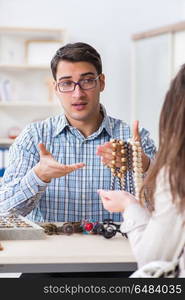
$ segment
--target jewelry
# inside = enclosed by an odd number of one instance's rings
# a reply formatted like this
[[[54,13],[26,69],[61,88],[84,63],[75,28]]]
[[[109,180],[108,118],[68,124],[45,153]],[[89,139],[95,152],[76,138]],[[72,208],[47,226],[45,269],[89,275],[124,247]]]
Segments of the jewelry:
[[[63,226],[58,227],[58,231],[65,234],[70,235],[73,233],[79,233],[83,232],[83,229],[81,225],[81,222],[67,222],[62,225]]]
[[[118,186],[120,190],[125,189],[126,185],[126,178],[125,176],[127,168],[127,155],[128,151],[127,144],[121,140],[113,139],[112,141],[111,139],[113,149],[112,156],[113,154],[113,159],[111,163],[111,171],[112,175],[111,182],[111,190],[114,190],[115,188],[115,183],[117,177],[118,181]],[[120,155],[121,165],[120,167],[116,167],[116,159],[117,155]]]
[[[62,225],[63,226],[59,226],[57,225],[52,223],[42,224],[41,225],[44,229],[46,234],[51,235],[57,234],[58,235],[63,234],[70,235],[74,233],[78,233],[83,232],[82,225],[81,227],[81,222],[67,222]]]
[[[84,220],[77,222],[67,222],[60,226],[59,227],[57,223],[45,223],[40,225],[44,228],[46,234],[49,235],[59,235],[63,234],[67,235],[71,235],[74,233],[92,234],[97,235],[101,235],[107,239],[109,239],[116,235],[117,231],[118,232],[122,234],[122,236],[128,237],[123,233],[120,230],[120,226],[121,224],[114,223],[112,219],[104,219],[103,222]]]
[[[143,180],[142,156],[142,149],[139,141],[130,140],[126,142],[116,139],[111,140],[113,150],[112,155],[113,155],[113,159],[111,163],[111,185],[110,189],[114,191],[116,184],[117,180],[117,185],[119,190],[128,190],[132,194],[139,198],[139,193]],[[118,168],[117,163],[117,157],[119,157],[119,164],[121,164]]]
[[[114,223],[112,219],[105,219],[103,222],[103,227],[101,231],[101,232],[98,233],[102,235],[107,239],[109,239],[115,236],[117,232],[121,233],[123,237],[124,236],[127,237],[126,234],[121,232],[120,229],[120,224],[118,224]]]
[[[135,190],[134,194],[137,199],[139,199],[140,195],[140,191],[143,181],[143,175],[142,158],[142,149],[139,141],[135,141],[131,140],[130,143],[132,147],[132,157],[133,163],[132,161],[133,167],[133,172],[134,186],[134,190]]]
[[[41,227],[44,228],[44,232],[48,235],[51,235],[58,234],[57,226],[56,225],[52,223],[47,223],[49,224],[41,224]]]

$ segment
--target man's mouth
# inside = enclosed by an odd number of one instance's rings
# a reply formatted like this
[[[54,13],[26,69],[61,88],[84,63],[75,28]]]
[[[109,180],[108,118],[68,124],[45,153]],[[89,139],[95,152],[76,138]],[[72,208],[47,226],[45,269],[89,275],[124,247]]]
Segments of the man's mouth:
[[[87,104],[88,103],[82,102],[84,103],[80,102],[76,102],[78,103],[73,103],[72,106],[78,110],[80,110],[84,109]]]

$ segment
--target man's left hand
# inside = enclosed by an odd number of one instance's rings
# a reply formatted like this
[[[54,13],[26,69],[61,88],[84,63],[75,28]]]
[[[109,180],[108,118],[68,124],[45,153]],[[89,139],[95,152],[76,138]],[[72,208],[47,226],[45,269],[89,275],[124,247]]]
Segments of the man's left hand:
[[[103,164],[109,167],[112,167],[112,160],[114,160],[114,155],[113,157],[112,153],[114,150],[114,149],[111,142],[106,142],[106,143],[97,147],[97,155],[101,156],[101,160]],[[139,123],[138,121],[134,121],[133,126],[133,137],[134,141],[139,141],[140,143],[141,139],[139,133]],[[143,172],[146,172],[148,169],[150,164],[150,160],[148,156],[145,154],[143,150],[142,151],[142,158]],[[121,156],[119,153],[116,157],[116,167],[121,167]]]

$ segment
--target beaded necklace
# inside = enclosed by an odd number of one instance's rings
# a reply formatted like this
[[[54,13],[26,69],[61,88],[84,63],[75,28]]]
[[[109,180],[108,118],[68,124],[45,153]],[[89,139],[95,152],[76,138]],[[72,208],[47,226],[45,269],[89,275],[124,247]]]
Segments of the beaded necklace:
[[[131,194],[135,195],[136,198],[139,198],[139,193],[143,180],[142,156],[142,149],[139,141],[130,140],[129,142],[122,141],[117,139],[111,140],[113,149],[112,153],[113,157],[111,164],[111,174],[112,172],[111,181],[111,190],[114,190],[116,182],[117,181],[119,191],[120,190],[125,190],[126,186],[127,176],[128,176],[129,185]],[[116,159],[119,155],[120,159],[121,166],[117,167],[116,164]]]

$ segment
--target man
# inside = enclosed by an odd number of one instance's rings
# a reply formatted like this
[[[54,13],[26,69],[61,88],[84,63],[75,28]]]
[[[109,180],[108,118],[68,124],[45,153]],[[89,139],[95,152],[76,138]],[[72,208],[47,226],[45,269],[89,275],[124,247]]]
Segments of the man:
[[[107,116],[105,109],[100,103],[100,94],[105,88],[105,77],[102,71],[102,65],[100,56],[94,48],[84,43],[68,44],[57,51],[51,62],[51,67],[54,79],[54,88],[65,113],[46,120],[28,125],[10,148],[9,161],[9,166],[6,171],[1,185],[0,198],[0,206],[2,211],[15,212],[38,222],[49,221],[77,221],[87,219],[101,221],[110,217],[117,221],[121,220],[120,213],[110,214],[104,210],[97,192],[98,189],[110,189],[111,175],[110,169],[104,165],[110,165],[112,158],[112,153],[110,139],[115,138],[126,140],[131,137],[131,131],[129,126],[121,121]],[[134,132],[135,138],[140,139],[143,149],[143,167],[146,172],[151,159],[155,152],[155,146],[149,137],[149,133],[144,129],[138,134],[138,124],[136,121]],[[99,156],[102,156],[102,164]],[[119,157],[117,162],[119,166]]]

